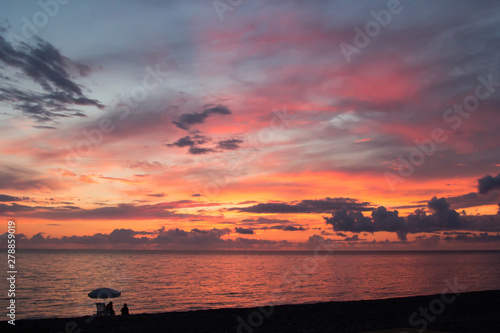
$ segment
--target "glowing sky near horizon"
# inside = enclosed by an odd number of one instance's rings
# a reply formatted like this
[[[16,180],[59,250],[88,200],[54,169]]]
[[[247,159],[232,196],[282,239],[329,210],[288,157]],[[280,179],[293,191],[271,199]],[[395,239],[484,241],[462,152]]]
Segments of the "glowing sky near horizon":
[[[399,1],[244,1],[233,7],[225,1],[72,1],[64,5],[54,1],[13,3],[0,0],[0,214],[4,220],[15,219],[29,246],[64,247],[121,247],[189,249],[307,249],[320,238],[350,248],[499,248],[500,133],[498,112],[500,104],[499,54],[500,18],[493,1]]]

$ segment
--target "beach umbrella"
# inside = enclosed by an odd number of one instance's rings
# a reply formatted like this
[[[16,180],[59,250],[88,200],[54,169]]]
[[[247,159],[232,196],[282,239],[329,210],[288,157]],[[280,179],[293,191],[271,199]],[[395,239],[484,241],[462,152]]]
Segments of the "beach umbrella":
[[[98,298],[102,299],[113,298],[121,296],[121,292],[118,291],[110,288],[97,288],[89,293],[87,297],[94,298]]]

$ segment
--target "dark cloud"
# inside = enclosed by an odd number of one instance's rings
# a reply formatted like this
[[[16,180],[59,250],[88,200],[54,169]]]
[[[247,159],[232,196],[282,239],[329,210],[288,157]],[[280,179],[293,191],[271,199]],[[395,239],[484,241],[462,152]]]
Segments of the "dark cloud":
[[[172,144],[167,144],[167,146],[188,147],[192,147],[195,143],[196,142],[189,137],[191,136],[186,136],[182,138],[181,138]]]
[[[188,152],[193,155],[197,155],[210,153],[216,151],[210,148],[194,147],[194,146],[189,148]]]
[[[189,147],[188,152],[193,155],[205,154],[208,153],[215,152],[215,149],[202,147],[200,146],[204,144],[211,141],[212,139],[208,137],[199,134],[195,134],[191,136],[186,136],[182,138],[171,144],[167,144],[166,146],[171,147],[175,146],[178,147]]]
[[[249,226],[251,230],[273,230],[294,231],[303,231],[307,229],[303,226],[291,221],[283,219],[273,219],[260,217],[257,219],[245,219],[241,220],[239,224],[242,225]]]
[[[441,233],[443,234],[441,235],[473,235],[476,233],[470,232],[454,231],[446,231]]]
[[[262,217],[260,217],[256,219],[244,219],[240,221],[244,224],[253,225],[260,224],[258,225],[267,224],[281,224],[290,222],[289,220],[283,219],[273,219]]]
[[[491,191],[498,189],[500,189],[500,174],[499,174],[495,177],[490,176],[492,175],[488,175],[482,178],[478,179],[478,189],[480,194],[485,194]]]
[[[53,126],[48,126],[37,125],[33,126],[33,128],[42,129],[57,129],[57,127]]]
[[[205,154],[215,152],[220,152],[226,150],[234,150],[240,148],[239,144],[244,141],[237,139],[230,139],[226,140],[218,141],[217,145],[211,148],[201,146],[212,141],[212,138],[202,135],[196,133],[191,135],[185,136],[170,144],[166,144],[166,146],[171,147],[189,147],[188,152],[193,155]]]
[[[114,206],[104,207],[89,209],[83,209],[79,207],[72,206],[52,207],[33,207],[17,205],[14,203],[10,206],[6,205],[0,206],[0,210],[7,212],[14,212],[18,211],[27,212],[21,216],[58,220],[87,220],[106,219],[110,220],[119,219],[126,219],[149,218],[153,219],[172,218],[188,218],[192,215],[186,214],[177,214],[174,209],[180,206],[183,203],[175,202],[169,202],[150,205],[121,204]]]
[[[73,245],[83,245],[100,248],[116,247],[122,245],[128,248],[132,246],[144,249],[153,248],[178,249],[234,249],[238,248],[253,249],[283,249],[283,247],[306,248],[316,247],[321,244],[322,248],[326,250],[336,248],[335,243],[345,243],[356,242],[360,244],[379,244],[383,246],[389,244],[403,244],[407,245],[411,243],[423,245],[427,248],[436,245],[441,239],[448,242],[483,243],[500,241],[500,233],[493,234],[485,233],[445,233],[441,236],[436,234],[430,236],[422,235],[416,236],[416,240],[409,242],[403,242],[387,241],[377,242],[373,240],[369,242],[365,239],[361,239],[358,235],[346,236],[341,240],[328,239],[318,235],[310,236],[307,242],[293,244],[287,241],[275,241],[259,239],[236,238],[235,240],[221,238],[231,233],[230,229],[213,229],[209,230],[195,229],[188,231],[180,229],[167,229],[163,227],[155,231],[135,231],[131,229],[116,229],[108,234],[98,233],[91,236],[64,236],[60,238],[54,238],[50,236],[45,237],[43,232],[37,233],[30,238],[21,233],[16,236],[19,240],[19,245],[26,248],[35,247],[67,247]],[[7,232],[0,236],[0,245],[7,236]]]
[[[56,206],[32,206],[22,205],[15,203],[11,203],[10,205],[6,204],[0,204],[0,213],[7,214],[12,213],[16,216],[42,216],[46,214],[65,214],[80,210],[80,208],[75,206],[70,205]]]
[[[69,75],[66,71],[65,59],[53,45],[36,37],[36,45],[30,45],[22,43],[16,47],[0,36],[0,60],[5,64],[20,69],[28,76],[41,85],[46,91],[54,91],[56,87],[66,92],[82,95],[80,87],[69,79]]]
[[[180,116],[178,121],[172,121],[177,127],[184,130],[188,130],[192,125],[204,123],[206,119],[210,116],[215,114],[222,115],[228,115],[233,113],[225,106],[221,105],[218,105],[214,107],[207,108],[200,113],[185,113]]]
[[[0,166],[0,189],[30,190],[35,189],[54,189],[56,180],[47,177],[43,177],[40,173],[34,170],[12,165],[4,165],[6,164]]]
[[[499,193],[495,191],[493,191],[483,194],[478,194],[477,192],[473,192],[466,194],[458,196],[452,197],[448,197],[447,200],[450,204],[452,208],[456,209],[460,209],[473,207],[485,205],[489,205],[498,203],[499,199]]]
[[[388,241],[390,240],[381,241],[362,239],[356,234],[350,237],[346,236],[342,240],[326,238],[318,235],[309,236],[307,243],[325,246],[335,247],[335,243],[355,242],[359,245],[370,245],[369,249],[374,247],[372,246],[378,246],[382,248],[390,248],[395,249],[394,245],[405,245],[401,249],[405,248],[424,249],[428,249],[436,246],[443,241],[450,243],[461,244],[453,248],[458,249],[463,249],[463,244],[459,243],[483,243],[500,242],[500,233],[493,234],[485,233],[469,233],[447,234],[446,232],[441,234],[419,235],[415,236],[415,240],[411,241]]]
[[[369,211],[373,209],[368,202],[359,202],[358,200],[349,198],[328,198],[317,200],[303,200],[298,203],[260,203],[254,206],[238,208],[240,207],[229,208],[229,210],[236,210],[241,212],[262,213],[325,213],[334,211],[344,207],[347,209],[359,211]]]
[[[167,196],[166,194],[162,192],[162,193],[147,194],[149,195],[147,196],[156,197],[163,197]]]
[[[350,241],[358,241],[362,240],[358,237],[360,236],[356,234],[350,237],[346,237],[345,236],[344,241],[352,242]]]
[[[110,243],[144,243],[148,242],[148,238],[144,237],[140,238],[133,237],[139,234],[136,232],[130,229],[114,229],[107,237],[107,241]]]
[[[36,208],[34,207],[24,205],[20,205],[15,203],[10,204],[12,205],[0,204],[0,213],[4,214],[6,213],[10,213],[27,212],[36,210]]]
[[[141,205],[126,203],[111,206],[88,209],[83,209],[79,207],[70,205],[60,206],[24,206],[13,203],[9,206],[4,204],[0,207],[0,211],[9,212],[14,212],[18,211],[26,213],[15,215],[18,216],[58,220],[89,220],[106,219],[110,220],[121,219],[125,220],[136,219],[158,219],[179,218],[181,219],[194,217],[194,215],[177,213],[176,209],[180,208],[193,207],[216,206],[221,204],[215,203],[200,202],[188,200],[181,200],[179,201],[161,202],[161,203]]]
[[[274,230],[293,231],[301,231],[306,230],[303,226],[297,225],[270,225],[272,226],[268,226],[254,227],[254,229],[265,230]]]
[[[382,206],[372,211],[371,217],[367,217],[358,211],[349,211],[345,208],[337,211],[330,217],[325,217],[326,223],[333,225],[333,230],[339,232],[346,231],[358,233],[361,232],[377,232],[382,231],[391,232],[395,232],[400,240],[407,240],[407,233],[432,232],[446,230],[461,230],[490,231],[500,230],[500,222],[494,216],[461,216],[455,210],[450,209],[450,205],[445,198],[441,198],[433,197],[428,203],[431,215],[420,209],[405,217],[400,217],[398,211],[390,211]]]
[[[300,227],[290,226],[284,226],[282,230],[285,231],[302,231],[307,230],[301,226]]]
[[[8,103],[15,109],[20,110],[26,115],[40,122],[50,121],[62,117],[84,117],[86,114],[71,108],[76,105],[83,106],[83,105],[103,107],[98,101],[85,97],[80,86],[72,80],[67,70],[71,61],[65,57],[51,44],[37,37],[34,44],[21,43],[14,45],[0,35],[0,62],[11,68],[22,72],[25,78],[31,80],[40,85],[44,92],[29,91],[16,87],[17,82],[2,76],[4,83],[0,89],[0,101]],[[87,66],[79,65],[79,75],[87,74],[89,70]]]
[[[445,198],[442,198],[438,199],[437,197],[433,197],[428,203],[428,207],[436,212],[440,212],[449,210],[450,205]]]
[[[199,197],[202,195],[198,193],[191,195],[194,197]]]
[[[398,211],[388,211],[385,207],[381,206],[371,212],[374,226],[375,229],[383,231],[397,231],[402,229],[404,225],[404,218],[400,217]]]
[[[152,242],[165,244],[178,243],[185,245],[212,245],[217,244],[224,243],[224,240],[220,238],[225,235],[230,234],[231,231],[228,229],[217,229],[205,230],[193,229],[189,232],[176,228],[178,229],[172,229],[160,232],[156,238],[152,240]]]
[[[218,142],[217,148],[225,150],[235,150],[239,148],[240,148],[240,144],[243,143],[243,140],[237,139],[231,139],[227,140],[223,140]]]
[[[222,237],[231,233],[230,229],[215,229],[207,230],[193,229],[190,231],[179,229],[171,229],[167,230],[163,227],[155,232],[139,231],[135,231],[131,229],[115,229],[109,234],[98,233],[91,236],[64,236],[60,238],[54,238],[50,236],[44,237],[43,233],[38,233],[29,238],[22,234],[16,235],[19,240],[20,245],[26,247],[65,247],[73,245],[83,245],[100,248],[106,248],[111,245],[115,247],[121,245],[126,247],[135,246],[142,248],[192,249],[233,249],[237,248],[254,249],[276,249],[293,245],[287,241],[277,241],[257,239],[248,239],[239,237],[234,240],[230,239],[223,239]],[[0,235],[0,239],[6,238],[7,233]],[[142,235],[147,235],[150,237],[137,237]]]
[[[500,241],[500,234],[498,233],[495,235],[490,235],[490,234],[486,232],[484,233],[467,235],[468,234],[460,234],[453,237],[454,236],[447,236],[443,238],[443,240],[448,241],[453,241],[474,242],[495,242]]]
[[[31,244],[83,244],[87,245],[110,244],[145,244],[150,242],[150,239],[146,237],[134,237],[145,233],[139,232],[128,229],[115,229],[109,234],[98,233],[91,236],[64,236],[61,238],[44,237],[42,233],[35,234],[29,239],[23,240],[22,243]]]
[[[429,208],[435,212],[435,214],[439,221],[443,223],[443,227],[448,228],[457,228],[461,227],[461,223],[459,218],[459,214],[454,210],[450,209],[450,205],[445,198],[441,198],[433,197],[428,204]]]
[[[425,208],[427,205],[427,201],[425,201],[425,204],[417,204],[411,205],[393,206],[390,208],[394,209],[401,209],[418,208]]]
[[[244,228],[236,227],[235,229],[236,233],[243,234],[254,234],[254,230],[253,230],[249,228]]]
[[[325,219],[327,224],[332,224],[334,231],[339,231],[360,232],[364,231],[373,232],[376,230],[372,221],[369,217],[365,217],[361,212],[357,211],[350,211],[345,207],[343,207],[330,217]]]
[[[24,197],[15,197],[13,196],[0,194],[0,202],[6,202],[23,201],[27,200],[30,198]]]
[[[140,231],[135,231],[131,229],[115,229],[109,234],[105,234],[99,233],[92,236],[75,236],[58,238],[44,237],[42,233],[38,233],[29,239],[24,240],[23,243],[28,244],[87,244],[91,245],[118,244],[142,244],[146,245],[159,244],[177,244],[197,246],[209,246],[225,242],[221,237],[230,233],[230,229],[217,229],[207,230],[193,229],[190,231],[186,231],[179,229],[171,229],[166,231],[164,227],[154,232]],[[141,235],[152,235],[157,237],[136,237]]]

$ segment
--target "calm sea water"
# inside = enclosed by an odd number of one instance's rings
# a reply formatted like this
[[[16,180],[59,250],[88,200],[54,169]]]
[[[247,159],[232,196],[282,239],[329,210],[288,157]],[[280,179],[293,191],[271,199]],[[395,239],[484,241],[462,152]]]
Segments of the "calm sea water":
[[[469,291],[500,289],[500,252],[466,252],[448,253],[438,252],[370,253],[366,252],[350,253],[340,253],[319,257],[309,253],[235,253],[195,253],[104,251],[74,251],[27,250],[18,253],[16,291],[17,319],[30,318],[83,316],[92,314],[95,309],[95,301],[87,297],[88,292],[99,287],[108,287],[122,291],[122,296],[113,300],[118,313],[124,302],[128,303],[131,313],[178,311],[228,307],[251,307],[255,305],[372,299],[440,293],[446,286],[444,280],[456,280]],[[6,279],[2,279],[2,309],[7,306],[6,290],[7,286]]]

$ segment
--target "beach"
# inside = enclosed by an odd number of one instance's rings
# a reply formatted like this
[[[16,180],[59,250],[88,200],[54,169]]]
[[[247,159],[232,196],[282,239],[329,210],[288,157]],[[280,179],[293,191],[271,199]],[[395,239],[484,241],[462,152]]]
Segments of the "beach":
[[[84,332],[239,332],[243,333],[254,332],[367,332],[385,330],[389,332],[417,332],[418,329],[442,332],[500,332],[500,290],[462,293],[458,294],[438,294],[434,295],[386,299],[308,304],[267,306],[252,308],[206,310],[148,314],[133,314],[129,316],[101,317],[93,317],[89,316],[70,318],[36,319],[16,320],[16,325],[12,326],[5,321],[0,322],[1,332],[69,332],[73,333]]]

